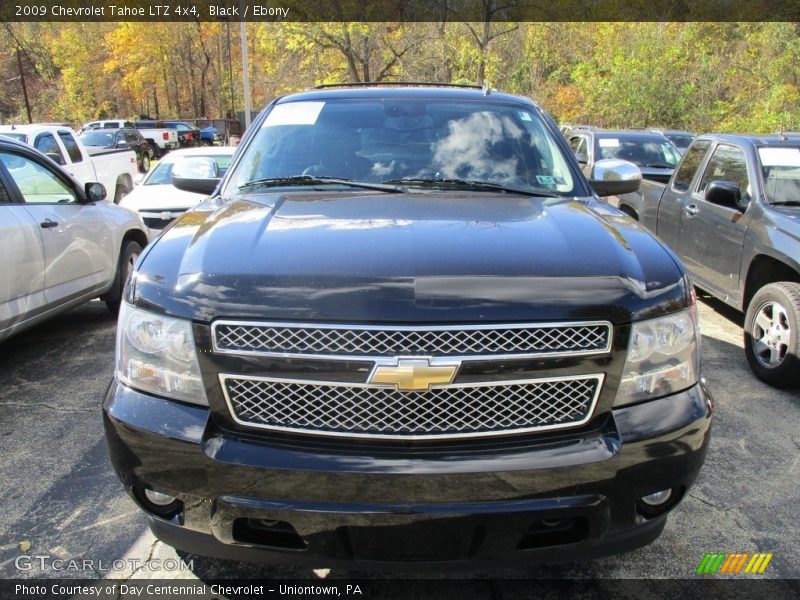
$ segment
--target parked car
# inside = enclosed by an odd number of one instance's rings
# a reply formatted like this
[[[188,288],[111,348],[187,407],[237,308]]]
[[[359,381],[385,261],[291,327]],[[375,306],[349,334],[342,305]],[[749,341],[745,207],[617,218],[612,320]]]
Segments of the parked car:
[[[144,180],[122,201],[121,205],[126,207],[139,214],[149,229],[152,238],[158,234],[173,220],[209,195],[180,190],[172,184],[172,172],[175,165],[191,157],[202,157],[212,159],[215,171],[213,176],[218,177],[223,176],[236,149],[232,147],[215,147],[213,148],[198,148],[180,149],[172,152],[162,159]]]
[[[668,244],[685,263],[696,285],[745,314],[744,331],[746,358],[755,375],[769,384],[780,387],[792,387],[800,384],[800,198],[800,137],[712,135],[702,135],[693,142],[667,186],[645,181],[639,196],[643,205],[642,222]]]
[[[208,126],[200,130],[200,138],[201,144],[206,146],[215,145],[223,145],[224,141],[218,132],[217,128],[213,126]]]
[[[34,124],[32,125],[10,125],[0,126],[0,134],[16,139],[36,148],[56,163],[64,168],[69,175],[77,179],[79,183],[101,182],[116,204],[133,189],[133,181],[137,174],[137,156],[132,150],[125,148],[89,152],[72,129],[59,126]]]
[[[176,130],[178,134],[179,144],[180,148],[195,147],[201,145],[201,133],[200,129],[193,125],[180,121],[164,121],[165,126]]]
[[[88,148],[129,148],[136,153],[138,167],[140,172],[147,173],[150,168],[150,161],[152,157],[152,148],[139,131],[132,128],[112,129],[108,128],[87,130],[79,136],[80,141]]]
[[[649,130],[653,132],[661,134],[669,140],[678,150],[682,154],[686,151],[691,143],[697,136],[689,131],[653,129]]]
[[[86,301],[98,297],[103,298],[113,313],[119,309],[122,291],[132,267],[148,240],[146,228],[136,214],[105,201],[105,187],[96,181],[80,184],[52,161],[26,144],[0,136],[0,253],[3,257],[3,268],[0,277],[0,340]]]
[[[238,559],[294,562],[315,566],[507,565],[587,558],[635,548],[656,539],[705,460],[713,405],[700,377],[695,303],[687,275],[672,253],[642,227],[595,197],[638,189],[640,174],[632,163],[596,161],[597,180],[588,183],[553,120],[531,100],[480,88],[343,86],[277,98],[253,121],[221,183],[209,158],[194,157],[172,168],[175,187],[215,195],[180,217],[154,241],[138,264],[119,321],[116,375],[104,399],[106,433],[114,469],[162,541],[194,553]]]
[[[168,127],[163,121],[137,121],[132,124],[149,143],[153,151],[154,158],[160,158],[170,151],[178,148],[180,145],[177,129]]]
[[[631,162],[638,166],[644,179],[666,182],[680,159],[680,152],[661,134],[638,130],[619,131],[605,130],[601,131],[589,130],[580,130],[569,134],[569,143],[585,175],[591,179],[595,163],[600,160],[619,159]]]
[[[133,126],[132,121],[116,119],[112,119],[108,120],[100,120],[88,122],[83,125],[80,130],[80,134],[88,130],[97,129],[109,129],[132,128]]]

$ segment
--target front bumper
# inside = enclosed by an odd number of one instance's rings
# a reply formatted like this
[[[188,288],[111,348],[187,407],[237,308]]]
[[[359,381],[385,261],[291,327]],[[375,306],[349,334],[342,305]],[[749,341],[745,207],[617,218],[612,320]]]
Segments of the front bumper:
[[[312,566],[413,567],[466,567],[580,560],[633,549],[655,540],[665,525],[666,515],[694,480],[704,460],[709,437],[713,403],[703,384],[672,396],[615,410],[586,429],[557,436],[442,446],[423,451],[418,447],[394,448],[354,442],[351,446],[325,446],[316,441],[278,439],[221,429],[206,409],[144,395],[113,381],[104,401],[105,424],[112,462],[125,487],[149,514],[152,531],[163,541],[185,551],[229,559],[294,563]],[[164,518],[152,514],[140,492],[147,487],[179,498],[179,511]],[[660,513],[647,512],[638,499],[665,488],[675,491]]]

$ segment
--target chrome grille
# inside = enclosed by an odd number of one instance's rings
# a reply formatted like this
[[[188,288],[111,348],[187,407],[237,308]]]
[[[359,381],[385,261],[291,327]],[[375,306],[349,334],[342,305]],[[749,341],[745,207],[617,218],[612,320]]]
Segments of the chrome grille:
[[[585,376],[475,384],[451,384],[420,392],[400,392],[391,388],[357,384],[318,383],[247,376],[219,375],[233,419],[243,425],[268,429],[320,435],[402,439],[440,439],[517,433],[579,426],[590,419],[602,385],[603,374]]]
[[[610,351],[611,325],[605,322],[551,324],[525,324],[477,326],[464,325],[417,327],[390,327],[322,325],[217,321],[213,325],[214,351],[226,353],[254,353],[272,355],[371,357],[413,355],[426,355],[440,357],[510,357],[601,353]]]

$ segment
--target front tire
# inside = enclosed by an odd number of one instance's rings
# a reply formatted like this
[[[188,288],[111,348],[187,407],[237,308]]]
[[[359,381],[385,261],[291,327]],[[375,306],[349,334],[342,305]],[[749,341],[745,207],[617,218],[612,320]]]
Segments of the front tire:
[[[745,319],[744,332],[745,353],[750,367],[756,376],[767,384],[780,388],[788,388],[800,385],[800,333],[797,328],[800,321],[800,284],[793,282],[779,282],[766,285],[757,291],[748,305]]]
[[[150,168],[150,159],[149,152],[143,152],[140,163],[140,172],[145,173],[149,172]]]
[[[133,272],[133,268],[138,258],[142,251],[142,247],[136,241],[128,241],[123,244],[120,255],[115,280],[118,292],[116,295],[119,299],[106,301],[107,306],[112,315],[117,315],[121,306],[123,293],[128,280]]]

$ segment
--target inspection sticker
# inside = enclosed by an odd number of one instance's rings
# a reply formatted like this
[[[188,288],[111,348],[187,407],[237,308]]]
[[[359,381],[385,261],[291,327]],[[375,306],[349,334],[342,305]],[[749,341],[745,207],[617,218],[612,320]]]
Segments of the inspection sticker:
[[[291,102],[293,103],[281,104],[275,106],[265,120],[263,127],[267,127],[285,125],[311,125],[315,124],[319,115],[326,102]]]
[[[600,147],[619,147],[620,143],[619,139],[615,138],[600,138],[598,141]]]

